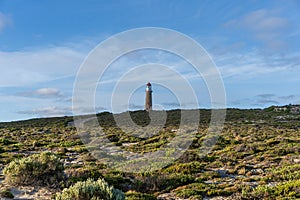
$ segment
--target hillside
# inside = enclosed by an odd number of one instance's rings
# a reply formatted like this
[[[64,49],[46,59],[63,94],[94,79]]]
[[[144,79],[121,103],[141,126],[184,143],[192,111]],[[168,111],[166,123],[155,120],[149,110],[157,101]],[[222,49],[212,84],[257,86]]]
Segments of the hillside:
[[[277,107],[270,107],[265,109],[228,109],[223,130],[211,152],[204,156],[199,156],[199,150],[203,142],[207,137],[206,133],[209,126],[211,111],[206,109],[199,110],[201,116],[198,129],[188,150],[178,159],[173,163],[154,172],[133,173],[118,171],[111,169],[101,160],[94,158],[82,142],[79,134],[74,126],[72,117],[61,117],[34,119],[22,121],[0,123],[0,164],[2,169],[15,159],[23,158],[43,152],[50,152],[59,157],[64,166],[64,179],[51,185],[20,184],[10,185],[4,175],[0,175],[6,180],[1,183],[2,196],[5,192],[13,192],[15,199],[23,198],[25,194],[31,193],[30,198],[41,199],[51,199],[55,193],[76,183],[91,178],[95,180],[102,177],[109,184],[125,193],[127,199],[217,199],[221,196],[230,199],[281,199],[285,197],[300,198],[300,114],[289,109],[274,109]],[[169,110],[167,114],[166,125],[156,134],[147,138],[136,137],[126,134],[117,126],[111,113],[106,112],[97,114],[98,121],[110,142],[123,149],[141,154],[156,151],[174,137],[174,130],[177,130],[180,124],[180,110]],[[142,127],[150,123],[150,119],[148,113],[144,111],[134,111],[129,113],[135,123]],[[122,118],[125,112],[117,115]],[[45,195],[39,198],[38,194]],[[93,134],[92,130],[89,134]]]

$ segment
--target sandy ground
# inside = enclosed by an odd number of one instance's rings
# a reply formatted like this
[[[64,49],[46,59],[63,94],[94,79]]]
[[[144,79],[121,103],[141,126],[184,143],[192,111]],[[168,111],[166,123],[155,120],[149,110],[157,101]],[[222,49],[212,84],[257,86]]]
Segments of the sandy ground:
[[[6,184],[3,180],[4,176],[0,174],[0,191],[4,190],[5,189],[10,189],[11,193],[14,195],[14,199],[17,200],[46,200],[51,199],[52,195],[56,193],[56,191],[55,190],[51,190],[47,188],[41,187],[23,186],[17,187],[13,187]],[[6,198],[1,197],[1,200],[8,200],[10,199]],[[1,174],[1,169],[0,172]]]
[[[10,190],[14,196],[14,199],[17,200],[46,200],[51,199],[51,196],[56,193],[53,190],[52,191],[46,188],[38,187],[23,186],[21,187],[13,187],[3,186],[3,183],[1,187],[1,188],[5,187],[6,188],[10,189]],[[1,198],[1,200],[8,200],[8,198]]]

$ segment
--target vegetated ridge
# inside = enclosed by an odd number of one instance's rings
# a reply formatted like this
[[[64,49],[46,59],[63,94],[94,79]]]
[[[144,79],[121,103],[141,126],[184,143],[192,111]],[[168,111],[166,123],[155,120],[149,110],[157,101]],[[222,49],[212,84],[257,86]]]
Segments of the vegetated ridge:
[[[29,193],[36,199],[55,199],[82,198],[75,196],[75,190],[82,190],[84,181],[99,192],[83,194],[85,198],[98,197],[110,199],[124,198],[129,199],[217,199],[221,196],[226,199],[267,199],[300,198],[300,116],[297,110],[298,105],[274,106],[264,109],[227,109],[225,122],[222,132],[210,153],[204,156],[199,156],[199,151],[204,141],[208,141],[210,136],[206,135],[210,122],[211,110],[205,109],[199,109],[200,117],[198,130],[188,150],[178,159],[173,163],[155,172],[128,173],[111,169],[100,159],[95,159],[82,140],[84,134],[93,137],[99,137],[94,130],[84,133],[78,133],[73,123],[73,117],[62,117],[33,119],[21,121],[0,123],[0,163],[2,171],[1,193],[3,197],[11,197],[20,198]],[[115,123],[113,114],[106,112],[97,114],[98,121],[104,131],[106,138],[120,148],[141,154],[158,150],[173,138],[180,125],[181,109],[167,111],[167,119],[165,124],[157,134],[147,138],[138,137],[126,133]],[[150,123],[149,113],[145,111],[130,111],[129,113],[133,121],[142,129]],[[35,178],[40,178],[46,181],[29,181]],[[117,115],[121,118],[127,113],[122,113]],[[87,122],[94,126],[94,122]],[[159,113],[164,111],[152,111]],[[45,170],[51,166],[51,170]]]

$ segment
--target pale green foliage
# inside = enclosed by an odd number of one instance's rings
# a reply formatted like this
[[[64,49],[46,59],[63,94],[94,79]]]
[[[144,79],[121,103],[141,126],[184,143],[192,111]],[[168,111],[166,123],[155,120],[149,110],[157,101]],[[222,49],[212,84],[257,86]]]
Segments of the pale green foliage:
[[[56,155],[46,152],[48,153],[35,154],[25,158],[17,159],[11,162],[4,168],[3,172],[5,175],[5,181],[10,184],[15,185],[31,185],[54,186],[58,186],[59,182],[63,179],[63,168],[64,170],[63,164]]]
[[[108,185],[108,183],[102,179],[98,179],[97,181],[93,181],[92,179],[88,179],[87,181],[82,182],[78,182],[74,185],[68,188],[65,188],[62,192],[57,194],[56,196],[56,200],[124,200],[125,196],[123,192]]]
[[[247,189],[244,188],[242,193],[243,197],[251,199],[282,199],[283,197],[287,197],[293,199],[299,199],[300,197],[299,189],[300,187],[300,180],[293,180],[282,183],[281,183],[275,186],[260,185],[254,189],[247,188]]]

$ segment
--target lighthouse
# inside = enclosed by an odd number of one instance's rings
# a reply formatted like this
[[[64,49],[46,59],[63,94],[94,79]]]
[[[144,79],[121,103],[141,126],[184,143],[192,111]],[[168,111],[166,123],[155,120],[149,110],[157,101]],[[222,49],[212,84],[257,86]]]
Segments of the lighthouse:
[[[145,106],[145,110],[148,111],[152,110],[152,91],[151,84],[149,81],[146,85],[146,91]]]

